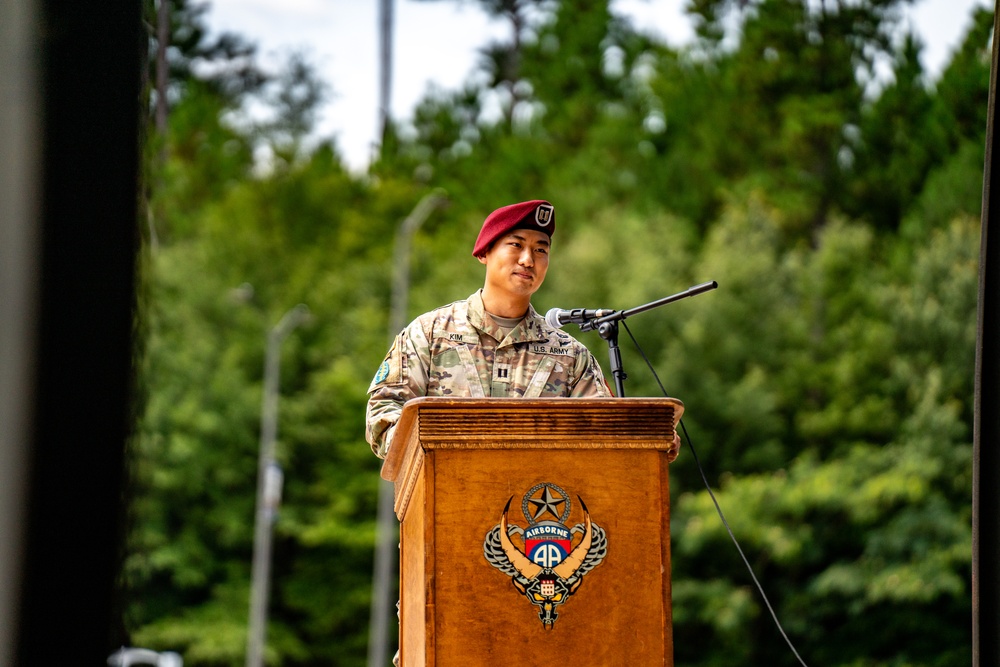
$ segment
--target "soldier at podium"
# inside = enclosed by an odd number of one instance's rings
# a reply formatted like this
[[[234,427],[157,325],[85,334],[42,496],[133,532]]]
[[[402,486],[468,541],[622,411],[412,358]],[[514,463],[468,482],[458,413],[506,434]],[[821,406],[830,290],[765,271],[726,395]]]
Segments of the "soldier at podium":
[[[366,419],[366,437],[376,455],[384,459],[391,446],[393,430],[406,400],[422,396],[482,397],[608,397],[612,394],[598,363],[586,347],[564,331],[550,327],[529,302],[546,277],[556,220],[554,208],[547,200],[533,200],[505,206],[492,212],[485,220],[471,253],[486,267],[484,287],[468,297],[419,316],[398,334],[370,385]]]

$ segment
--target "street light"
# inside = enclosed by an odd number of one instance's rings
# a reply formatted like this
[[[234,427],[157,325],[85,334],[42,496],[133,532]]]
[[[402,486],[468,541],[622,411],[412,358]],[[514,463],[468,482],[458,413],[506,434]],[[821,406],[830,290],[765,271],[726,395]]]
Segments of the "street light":
[[[368,659],[368,667],[384,667],[387,663],[388,629],[392,603],[392,589],[398,541],[395,537],[396,520],[393,512],[394,494],[392,482],[379,479],[376,541],[374,564]],[[412,237],[434,209],[447,203],[446,192],[439,188],[423,197],[410,214],[401,224],[397,232],[394,245],[393,265],[394,269],[389,324],[389,335],[390,341],[405,325],[409,284],[410,245]]]
[[[271,558],[272,528],[280,501],[283,476],[275,458],[279,385],[280,350],[282,342],[295,328],[309,319],[309,309],[303,304],[299,304],[287,312],[269,332],[267,343],[262,404],[254,544],[252,571],[251,598],[246,663],[246,667],[261,667],[263,663],[263,652],[265,644]]]

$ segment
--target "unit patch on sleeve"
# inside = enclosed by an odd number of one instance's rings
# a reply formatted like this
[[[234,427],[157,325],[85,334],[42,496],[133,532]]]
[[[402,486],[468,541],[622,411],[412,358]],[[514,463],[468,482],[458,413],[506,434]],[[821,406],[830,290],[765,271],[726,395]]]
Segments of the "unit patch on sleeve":
[[[393,344],[386,357],[378,368],[372,382],[372,387],[382,384],[394,385],[399,384],[405,381],[402,370],[404,362],[403,355],[404,346],[403,341],[404,336],[401,334],[394,340]]]

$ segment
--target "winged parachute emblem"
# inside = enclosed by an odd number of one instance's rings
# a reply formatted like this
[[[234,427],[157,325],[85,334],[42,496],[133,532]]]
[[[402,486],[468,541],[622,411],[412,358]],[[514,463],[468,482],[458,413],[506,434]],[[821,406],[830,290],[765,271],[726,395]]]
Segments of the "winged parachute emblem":
[[[552,629],[558,616],[557,608],[578,590],[586,574],[601,563],[607,554],[607,539],[605,531],[593,522],[583,499],[578,496],[585,520],[569,529],[564,523],[569,515],[571,503],[568,494],[555,484],[543,483],[535,486],[525,495],[522,507],[529,524],[527,529],[509,523],[508,515],[513,497],[509,499],[501,515],[499,524],[488,531],[483,546],[486,561],[502,573],[510,577],[514,587],[538,608],[538,615],[545,629]],[[524,545],[522,550],[514,543],[513,536]],[[555,520],[541,520],[550,514]]]

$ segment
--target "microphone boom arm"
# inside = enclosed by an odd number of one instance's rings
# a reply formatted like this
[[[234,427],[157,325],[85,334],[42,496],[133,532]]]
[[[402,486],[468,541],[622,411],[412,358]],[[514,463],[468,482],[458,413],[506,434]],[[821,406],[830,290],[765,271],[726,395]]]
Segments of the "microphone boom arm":
[[[718,284],[715,280],[693,286],[684,291],[631,309],[615,311],[608,315],[588,320],[579,324],[581,331],[587,331],[596,330],[602,338],[608,341],[609,349],[610,365],[618,397],[624,397],[624,381],[627,377],[622,366],[620,350],[618,344],[619,322],[633,315],[686,298],[694,296],[717,288]]]

